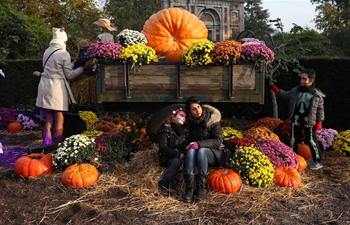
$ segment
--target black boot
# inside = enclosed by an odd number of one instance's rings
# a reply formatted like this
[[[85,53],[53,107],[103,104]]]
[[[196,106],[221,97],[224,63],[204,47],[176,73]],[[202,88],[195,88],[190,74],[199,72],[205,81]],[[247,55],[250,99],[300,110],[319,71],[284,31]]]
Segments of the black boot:
[[[196,180],[197,186],[195,200],[196,203],[206,199],[207,193],[207,176],[203,175],[198,175],[197,173],[196,178]]]
[[[162,195],[167,196],[169,196],[169,182],[163,178],[163,179],[160,180],[158,184],[159,191],[160,191]]]
[[[191,202],[193,198],[195,186],[195,175],[193,174],[185,174],[184,177],[186,185],[186,188],[185,193],[183,199],[184,202]]]
[[[176,184],[177,186],[177,181],[178,180],[174,179],[170,182],[170,191],[172,194],[176,194],[177,193],[177,189]]]

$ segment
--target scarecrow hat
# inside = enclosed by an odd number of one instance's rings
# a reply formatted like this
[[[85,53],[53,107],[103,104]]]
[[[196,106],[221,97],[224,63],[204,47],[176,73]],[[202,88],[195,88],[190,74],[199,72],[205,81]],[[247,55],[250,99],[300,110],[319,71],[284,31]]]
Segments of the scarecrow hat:
[[[110,31],[116,31],[116,28],[112,25],[114,24],[111,24],[110,20],[106,19],[100,19],[97,21],[93,22],[93,24],[94,24],[101,27],[106,28]]]

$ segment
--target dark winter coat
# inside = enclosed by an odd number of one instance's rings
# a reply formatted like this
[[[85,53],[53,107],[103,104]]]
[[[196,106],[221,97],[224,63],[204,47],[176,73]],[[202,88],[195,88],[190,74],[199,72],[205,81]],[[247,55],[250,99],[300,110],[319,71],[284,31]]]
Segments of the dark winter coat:
[[[318,121],[324,121],[324,100],[325,94],[318,89],[316,87],[315,90],[314,96],[311,100],[309,110],[308,117],[309,119],[307,124],[305,125],[308,127],[313,127],[316,123]],[[281,89],[280,88],[280,92],[275,95],[280,99],[284,100],[285,101],[289,101],[289,103],[288,118],[291,119],[293,117],[297,102],[299,92],[299,85],[289,90],[291,91],[285,91]]]
[[[205,119],[199,124],[195,124],[188,121],[188,125],[189,135],[188,142],[197,142],[200,149],[201,148],[208,148],[212,150],[218,162],[220,162],[222,155],[222,151],[220,150],[220,146],[223,141],[222,129],[220,123],[221,119],[221,115],[220,111],[212,106],[208,105],[203,105],[203,110],[206,110],[207,114]]]
[[[169,124],[163,124],[159,130],[158,133],[159,156],[159,162],[161,166],[163,165],[169,160],[173,158],[180,158],[181,153],[185,154],[185,143],[186,133],[183,126],[181,130],[179,128],[178,131],[176,127],[173,123],[172,126]]]
[[[74,61],[74,64],[73,69],[80,67],[82,67],[86,62],[90,60],[90,59],[87,54],[87,48],[83,49],[81,49],[79,50],[79,54],[78,58]],[[84,70],[84,74],[93,74],[94,72],[92,68],[89,68]]]

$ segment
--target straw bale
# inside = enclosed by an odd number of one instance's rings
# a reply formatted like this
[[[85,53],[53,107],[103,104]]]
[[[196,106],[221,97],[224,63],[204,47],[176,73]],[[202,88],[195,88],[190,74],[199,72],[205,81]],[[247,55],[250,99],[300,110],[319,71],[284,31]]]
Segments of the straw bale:
[[[83,78],[72,81],[70,85],[73,95],[78,104],[85,104],[96,103],[96,93],[97,89],[96,84],[96,78],[93,74],[92,76],[84,77]]]

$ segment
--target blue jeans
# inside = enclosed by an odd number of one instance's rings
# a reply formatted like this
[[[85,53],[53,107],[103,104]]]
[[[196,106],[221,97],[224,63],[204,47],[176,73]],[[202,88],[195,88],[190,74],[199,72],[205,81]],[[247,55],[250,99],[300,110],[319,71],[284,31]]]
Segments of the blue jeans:
[[[199,176],[200,175],[207,175],[208,166],[216,166],[216,163],[214,153],[208,148],[201,148],[197,150],[191,148],[187,151],[186,155],[185,166],[185,174],[194,174],[195,167],[197,166]]]

